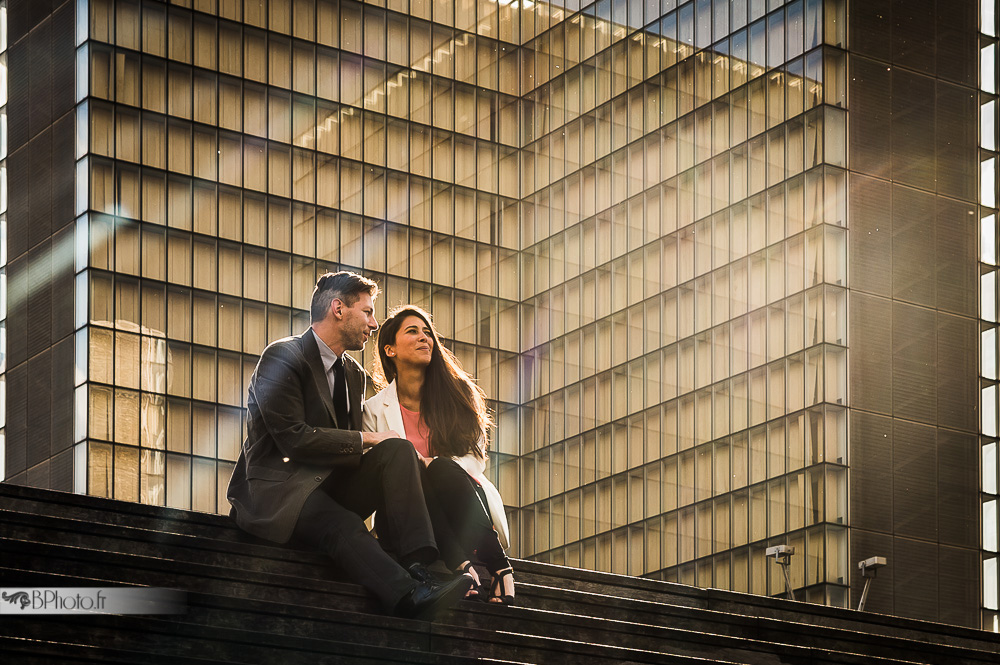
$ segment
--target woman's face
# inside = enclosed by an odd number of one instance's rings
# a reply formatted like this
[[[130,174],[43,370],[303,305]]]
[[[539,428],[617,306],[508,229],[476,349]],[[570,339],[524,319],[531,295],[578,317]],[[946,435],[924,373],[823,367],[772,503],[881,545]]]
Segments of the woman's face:
[[[429,325],[416,315],[408,315],[404,319],[396,335],[394,344],[386,346],[386,353],[398,366],[401,364],[426,368],[430,364],[434,341]]]

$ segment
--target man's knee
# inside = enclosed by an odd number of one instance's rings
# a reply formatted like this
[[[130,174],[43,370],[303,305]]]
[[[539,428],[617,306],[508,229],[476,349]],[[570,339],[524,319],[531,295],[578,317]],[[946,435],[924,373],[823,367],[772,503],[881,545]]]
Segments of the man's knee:
[[[381,457],[387,458],[394,457],[401,455],[406,456],[411,456],[416,460],[416,452],[411,442],[405,439],[399,438],[390,438],[382,441],[375,446],[368,454],[376,453]]]

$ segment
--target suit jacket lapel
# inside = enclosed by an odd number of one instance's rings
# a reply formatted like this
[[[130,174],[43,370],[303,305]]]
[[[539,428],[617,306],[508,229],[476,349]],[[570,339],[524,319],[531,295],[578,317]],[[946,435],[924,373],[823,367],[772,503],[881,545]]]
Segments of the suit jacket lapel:
[[[405,437],[405,429],[399,404],[395,380],[393,380],[384,393],[383,404],[388,429],[395,431]]]
[[[332,396],[327,378],[314,334],[309,329],[300,336],[304,356],[312,374],[317,390],[332,422],[338,427],[347,429],[337,422]]]

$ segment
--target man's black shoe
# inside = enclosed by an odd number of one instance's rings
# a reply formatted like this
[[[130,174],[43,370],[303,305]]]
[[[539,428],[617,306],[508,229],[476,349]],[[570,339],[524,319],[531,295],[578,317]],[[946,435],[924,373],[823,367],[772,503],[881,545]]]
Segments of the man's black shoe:
[[[421,582],[398,603],[394,610],[394,615],[399,617],[433,621],[437,614],[453,605],[466,594],[472,585],[472,579],[463,575],[441,584],[431,581]]]
[[[436,584],[437,580],[431,572],[423,564],[416,562],[409,565],[406,569],[410,576],[419,583],[432,583]]]

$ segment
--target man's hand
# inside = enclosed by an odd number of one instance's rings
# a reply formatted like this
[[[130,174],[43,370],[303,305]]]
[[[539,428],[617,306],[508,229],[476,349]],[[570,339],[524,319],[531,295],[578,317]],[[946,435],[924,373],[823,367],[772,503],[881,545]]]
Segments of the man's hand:
[[[376,445],[382,441],[389,438],[403,438],[401,435],[394,431],[390,430],[389,431],[379,432],[362,432],[363,448],[370,448]]]

